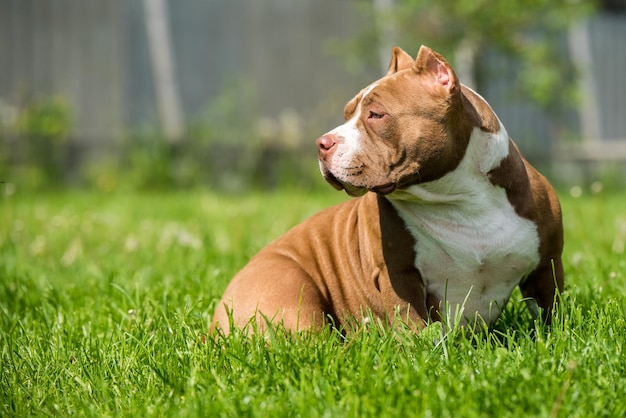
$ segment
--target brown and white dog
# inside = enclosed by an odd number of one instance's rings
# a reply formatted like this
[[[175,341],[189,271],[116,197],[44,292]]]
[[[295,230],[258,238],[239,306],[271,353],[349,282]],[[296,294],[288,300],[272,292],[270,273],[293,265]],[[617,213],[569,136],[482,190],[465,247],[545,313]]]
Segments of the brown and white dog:
[[[211,328],[227,333],[233,325],[242,329],[253,320],[262,331],[269,322],[282,324],[291,331],[320,327],[331,321],[338,326],[367,312],[375,318],[389,320],[398,314],[418,330],[428,321],[454,317],[462,324],[475,324],[478,319],[490,326],[499,316],[515,287],[519,285],[535,317],[542,308],[545,321],[549,321],[557,292],[564,282],[561,260],[563,237],[560,204],[550,184],[524,159],[496,115],[483,98],[459,82],[451,66],[437,53],[422,45],[416,60],[395,46],[387,75],[362,90],[344,109],[345,123],[317,139],[321,173],[333,187],[359,197],[321,212],[292,229],[259,252],[230,283],[216,309]]]

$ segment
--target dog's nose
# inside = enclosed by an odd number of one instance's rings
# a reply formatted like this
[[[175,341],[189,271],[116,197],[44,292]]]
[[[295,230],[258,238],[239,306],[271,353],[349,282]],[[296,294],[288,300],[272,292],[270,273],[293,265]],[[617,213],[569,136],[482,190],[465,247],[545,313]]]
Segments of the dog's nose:
[[[316,145],[317,143],[319,153],[323,154],[332,149],[336,142],[332,136],[330,135],[324,135],[316,140]]]

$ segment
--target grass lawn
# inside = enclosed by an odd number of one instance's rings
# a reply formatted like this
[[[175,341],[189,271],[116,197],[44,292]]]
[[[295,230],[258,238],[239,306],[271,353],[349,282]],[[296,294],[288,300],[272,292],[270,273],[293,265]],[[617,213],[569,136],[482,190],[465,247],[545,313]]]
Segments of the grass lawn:
[[[347,197],[331,190],[313,193],[285,192],[234,197],[205,192],[146,194],[105,194],[70,192],[42,195],[5,192],[0,202],[0,416],[56,415],[121,416],[300,416],[315,417],[400,416],[465,417],[477,416],[610,417],[626,416],[626,255],[626,193],[584,193],[578,199],[562,192],[566,234],[565,268],[567,292],[552,329],[533,324],[517,291],[493,331],[466,339],[431,325],[423,335],[386,330],[373,324],[345,338],[330,330],[322,335],[285,335],[278,330],[267,340],[236,335],[215,341],[206,335],[213,308],[230,278],[257,250],[291,226],[319,210]]]

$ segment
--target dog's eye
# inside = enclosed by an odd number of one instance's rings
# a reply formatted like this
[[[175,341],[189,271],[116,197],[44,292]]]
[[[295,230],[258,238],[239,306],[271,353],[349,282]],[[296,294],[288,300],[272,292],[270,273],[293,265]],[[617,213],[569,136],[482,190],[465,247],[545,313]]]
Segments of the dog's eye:
[[[382,119],[384,116],[384,114],[378,113],[371,111],[369,111],[368,118],[369,119]]]

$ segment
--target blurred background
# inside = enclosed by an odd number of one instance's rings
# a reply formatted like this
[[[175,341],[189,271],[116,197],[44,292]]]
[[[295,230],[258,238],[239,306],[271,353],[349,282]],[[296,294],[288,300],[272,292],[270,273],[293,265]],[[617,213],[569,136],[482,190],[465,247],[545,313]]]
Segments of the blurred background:
[[[554,180],[565,184],[592,181],[601,175],[623,180],[626,145],[626,0],[129,0],[0,0],[0,181],[19,189],[42,190],[64,186],[94,188],[104,191],[204,187],[232,191],[287,186],[314,187],[323,183],[317,171],[315,138],[341,122],[343,106],[356,92],[385,73],[392,45],[398,45],[414,56],[423,43],[442,53],[451,62],[462,82],[474,88],[488,100],[528,159],[541,168]]]

